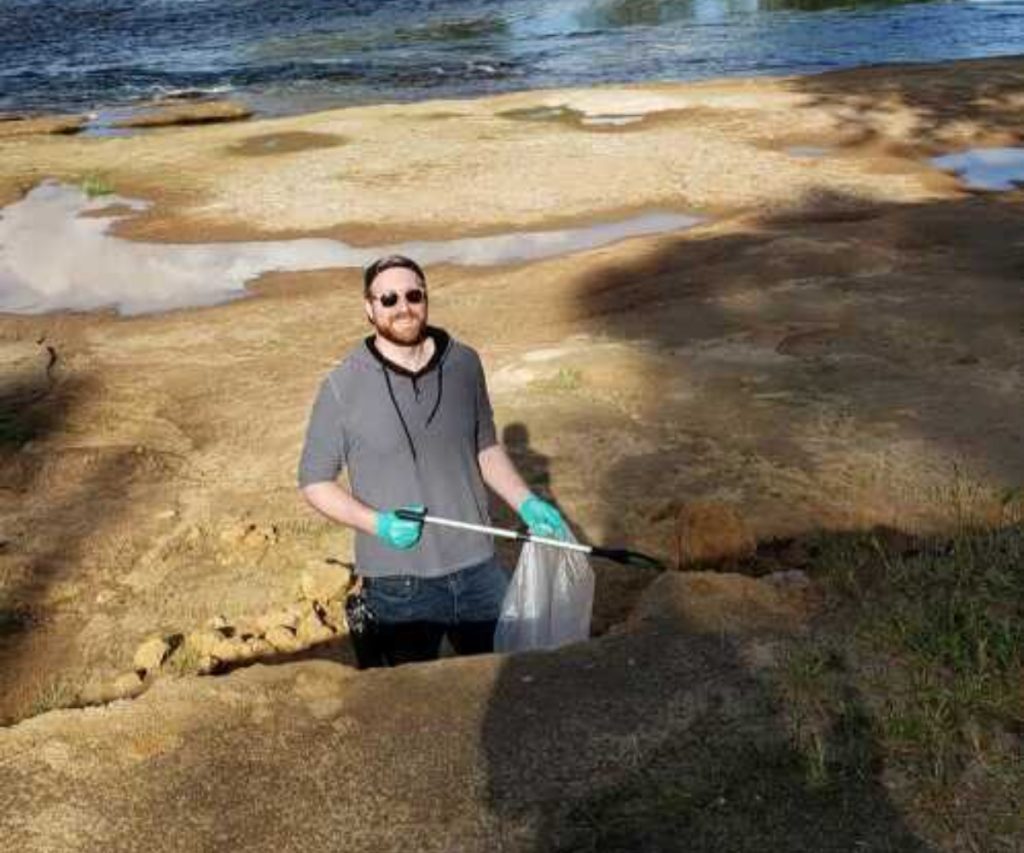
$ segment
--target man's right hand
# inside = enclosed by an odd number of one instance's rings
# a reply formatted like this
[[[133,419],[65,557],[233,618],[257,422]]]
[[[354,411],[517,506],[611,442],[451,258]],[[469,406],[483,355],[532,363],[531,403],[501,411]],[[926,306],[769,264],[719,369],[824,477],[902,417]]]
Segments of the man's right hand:
[[[400,550],[407,550],[415,547],[421,538],[423,525],[422,519],[416,520],[398,517],[395,510],[378,511],[376,525],[376,535],[393,548]],[[403,506],[401,510],[423,514],[426,509],[420,505]]]

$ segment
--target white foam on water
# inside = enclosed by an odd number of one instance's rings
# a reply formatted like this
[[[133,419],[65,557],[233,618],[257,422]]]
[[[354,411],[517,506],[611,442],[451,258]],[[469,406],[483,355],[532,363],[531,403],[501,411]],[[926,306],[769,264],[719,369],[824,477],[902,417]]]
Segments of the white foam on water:
[[[931,163],[938,168],[955,174],[962,179],[969,188],[999,191],[1012,190],[1024,184],[1024,148],[1009,148],[973,149],[958,153],[932,158]]]
[[[363,266],[377,257],[395,252],[409,255],[425,265],[445,263],[473,266],[512,264],[592,249],[629,238],[681,230],[702,223],[701,217],[659,211],[621,221],[558,231],[523,232],[443,241],[418,241],[372,247],[354,247],[335,239],[311,238],[277,241],[176,244],[134,242],[108,233],[114,222],[147,208],[149,203],[109,195],[90,199],[81,189],[48,181],[40,184],[19,201],[0,211],[0,311],[27,314],[64,310],[82,311],[112,308],[129,315],[217,304],[245,295],[245,284],[268,272]],[[127,209],[103,213],[117,204]]]

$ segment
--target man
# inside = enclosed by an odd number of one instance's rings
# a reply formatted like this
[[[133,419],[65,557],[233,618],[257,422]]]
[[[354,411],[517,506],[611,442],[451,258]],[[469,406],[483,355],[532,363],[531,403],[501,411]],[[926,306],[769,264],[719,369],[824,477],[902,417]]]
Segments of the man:
[[[387,665],[437,658],[444,635],[459,655],[492,652],[493,634],[508,578],[496,561],[492,539],[480,534],[424,525],[396,515],[395,508],[412,509],[479,524],[488,524],[485,483],[515,510],[535,535],[562,536],[566,528],[558,509],[532,494],[497,440],[481,362],[476,352],[428,323],[427,281],[421,268],[408,257],[394,255],[377,260],[364,271],[364,308],[374,331],[324,379],[314,405],[299,468],[299,484],[307,501],[326,517],[356,530],[356,572],[362,578],[364,604],[374,628],[374,655]],[[351,490],[346,490],[335,481],[346,466]]]

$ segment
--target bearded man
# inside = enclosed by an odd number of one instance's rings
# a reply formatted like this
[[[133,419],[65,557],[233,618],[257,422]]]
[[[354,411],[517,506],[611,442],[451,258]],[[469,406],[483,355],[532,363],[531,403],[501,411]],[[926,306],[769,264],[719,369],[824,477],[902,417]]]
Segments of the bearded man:
[[[360,607],[374,625],[374,649],[360,655],[360,665],[394,665],[437,658],[445,635],[457,654],[492,652],[494,631],[508,579],[496,559],[492,539],[476,533],[428,527],[420,520],[396,515],[396,507],[484,525],[489,524],[485,484],[516,511],[534,535],[563,536],[566,525],[555,506],[533,495],[498,441],[482,365],[476,351],[428,323],[428,295],[425,274],[415,261],[397,254],[376,260],[364,270],[364,309],[374,332],[351,351],[324,379],[314,404],[299,467],[299,485],[306,500],[324,516],[356,530],[356,572],[362,583]],[[349,489],[336,479],[347,468]]]

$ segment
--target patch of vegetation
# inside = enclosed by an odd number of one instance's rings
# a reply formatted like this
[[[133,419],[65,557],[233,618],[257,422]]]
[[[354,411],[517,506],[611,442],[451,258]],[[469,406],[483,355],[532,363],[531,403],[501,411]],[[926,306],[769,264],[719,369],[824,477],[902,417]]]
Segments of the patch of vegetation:
[[[73,707],[79,703],[79,689],[74,683],[63,677],[58,677],[44,683],[35,693],[30,706],[28,716],[35,716],[49,711]]]
[[[557,373],[552,376],[535,380],[529,386],[535,390],[553,393],[571,393],[579,391],[584,383],[583,375],[579,369],[570,367],[559,368]]]
[[[104,175],[97,173],[89,173],[80,180],[80,187],[87,197],[91,199],[108,195],[113,194],[114,190],[110,182]]]
[[[182,642],[173,652],[164,665],[167,671],[178,678],[199,673],[202,656],[194,646],[187,642]]]
[[[748,684],[704,719],[665,733],[665,739],[628,774],[596,799],[567,805],[567,814],[552,817],[552,832],[567,827],[555,850],[643,849],[844,851],[1019,850],[1024,837],[1024,507],[1017,491],[959,502],[946,535],[912,536],[892,530],[824,534],[800,539],[797,549],[824,602],[809,633],[775,642],[774,665],[748,674]]]
[[[1019,521],[992,530],[979,527],[966,517],[955,535],[912,540],[895,549],[872,535],[848,538],[823,549],[812,570],[826,590],[831,610],[811,642],[794,648],[781,675],[780,687],[810,782],[823,785],[864,762],[856,742],[877,744],[878,757],[890,778],[899,779],[902,804],[939,832],[971,836],[971,849],[1010,849],[1024,838],[1024,606],[1024,525]],[[853,738],[825,738],[860,708],[862,734]]]

